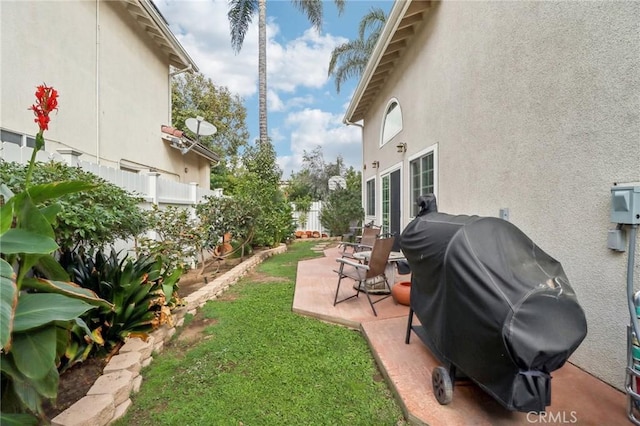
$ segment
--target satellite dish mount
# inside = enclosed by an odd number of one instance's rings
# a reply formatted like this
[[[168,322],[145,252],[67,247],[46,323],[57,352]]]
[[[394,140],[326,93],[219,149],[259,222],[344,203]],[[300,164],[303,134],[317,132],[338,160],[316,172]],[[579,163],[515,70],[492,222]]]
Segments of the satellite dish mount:
[[[196,142],[191,144],[188,148],[182,148],[180,152],[184,155],[190,151],[195,145],[199,143],[200,136],[209,136],[214,134],[217,132],[217,128],[212,124],[206,121],[204,121],[204,117],[198,116],[195,118],[189,118],[185,120],[185,124],[189,130],[196,134]]]

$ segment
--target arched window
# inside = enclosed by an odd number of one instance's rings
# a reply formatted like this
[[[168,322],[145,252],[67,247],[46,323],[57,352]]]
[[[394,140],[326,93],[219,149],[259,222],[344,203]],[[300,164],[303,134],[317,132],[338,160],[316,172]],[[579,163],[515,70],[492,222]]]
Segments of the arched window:
[[[384,144],[390,140],[402,130],[402,115],[400,106],[397,100],[393,99],[389,102],[386,110],[383,124],[382,135],[380,146],[384,145]]]

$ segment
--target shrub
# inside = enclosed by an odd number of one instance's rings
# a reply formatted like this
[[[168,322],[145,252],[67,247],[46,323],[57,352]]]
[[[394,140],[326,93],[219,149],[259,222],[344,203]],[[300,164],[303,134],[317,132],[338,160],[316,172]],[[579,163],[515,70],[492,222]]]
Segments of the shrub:
[[[198,224],[191,216],[191,212],[187,209],[172,206],[168,206],[162,211],[157,205],[153,205],[152,209],[145,211],[148,227],[155,231],[157,239],[144,237],[139,238],[138,253],[142,255],[155,257],[161,255],[169,268],[179,268],[185,270],[189,269],[191,261],[195,259],[198,253],[199,241],[201,237],[197,228]]]
[[[72,180],[85,182],[91,184],[93,189],[86,192],[64,194],[57,201],[62,208],[54,225],[55,239],[62,251],[73,251],[79,247],[90,248],[98,248],[110,244],[119,239],[125,240],[136,236],[148,226],[142,211],[137,205],[141,200],[115,185],[108,182],[89,172],[57,162],[39,163],[32,171],[32,182],[36,184]],[[29,166],[0,160],[0,179],[13,193],[24,191]],[[53,201],[47,200],[44,205],[50,205]]]
[[[353,221],[362,221],[364,215],[364,211],[361,205],[360,197],[355,197],[352,190],[346,189],[337,189],[331,192],[327,200],[323,205],[320,214],[320,221],[323,226],[330,231],[331,235],[335,236],[344,234],[349,232],[349,223]]]

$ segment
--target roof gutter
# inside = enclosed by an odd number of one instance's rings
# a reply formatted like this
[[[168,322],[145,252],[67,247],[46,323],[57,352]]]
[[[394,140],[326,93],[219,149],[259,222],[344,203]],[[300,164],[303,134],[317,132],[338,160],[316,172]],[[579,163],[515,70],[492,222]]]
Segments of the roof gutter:
[[[366,89],[377,66],[393,35],[396,31],[402,19],[413,0],[396,0],[391,10],[386,23],[373,51],[348,107],[343,120],[343,124],[352,124],[351,119]]]
[[[148,15],[154,22],[166,41],[168,42],[182,62],[188,67],[191,67],[194,72],[199,72],[198,67],[171,31],[168,26],[167,22],[152,2],[152,0],[138,0],[139,5],[143,8]]]

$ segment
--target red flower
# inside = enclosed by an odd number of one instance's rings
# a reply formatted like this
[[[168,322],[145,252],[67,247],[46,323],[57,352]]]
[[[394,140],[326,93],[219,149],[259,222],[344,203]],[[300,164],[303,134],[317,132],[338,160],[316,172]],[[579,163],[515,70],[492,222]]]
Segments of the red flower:
[[[33,110],[36,117],[34,120],[38,125],[41,131],[48,130],[49,117],[49,113],[57,109],[58,102],[57,101],[58,94],[56,90],[43,84],[37,87],[35,94],[37,99],[37,103],[31,106],[29,109]]]

